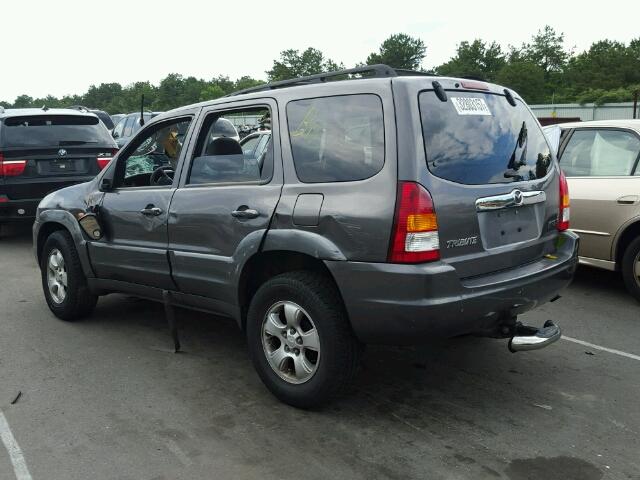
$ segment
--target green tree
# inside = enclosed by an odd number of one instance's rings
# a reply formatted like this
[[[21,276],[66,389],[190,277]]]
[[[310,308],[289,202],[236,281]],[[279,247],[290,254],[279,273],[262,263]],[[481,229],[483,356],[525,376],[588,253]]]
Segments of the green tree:
[[[16,108],[25,108],[32,107],[33,105],[33,98],[27,95],[19,95],[13,103],[13,107]]]
[[[551,26],[547,25],[532,37],[531,43],[523,44],[518,56],[525,60],[532,62],[536,64],[543,69],[545,76],[545,80],[549,80],[554,72],[562,72],[571,54],[564,49],[564,33],[557,33]]]
[[[223,96],[227,93],[218,85],[212,83],[207,85],[201,90],[199,98],[200,101],[206,101],[215,99]]]
[[[255,87],[265,83],[264,81],[255,79],[249,76],[243,76],[235,81],[233,87],[233,91],[243,90],[243,89]]]
[[[394,68],[412,70],[419,70],[426,55],[426,47],[421,39],[412,37],[403,33],[399,33],[392,35],[382,42],[378,52],[371,53],[367,58],[365,63],[368,65],[381,64],[385,64]]]
[[[542,103],[545,101],[545,87],[544,70],[539,66],[533,62],[522,60],[518,60],[505,65],[497,74],[495,82],[500,84],[513,90],[520,94],[526,102],[531,104]]]
[[[332,60],[324,57],[323,53],[319,50],[310,47],[300,54],[299,50],[291,49],[282,51],[279,59],[274,60],[272,68],[266,72],[269,80],[271,82],[337,70],[344,68],[342,64],[338,64]]]
[[[604,40],[593,43],[588,50],[575,56],[569,61],[566,71],[566,80],[576,91],[599,90],[613,90],[626,87],[636,83],[640,83],[640,39],[635,39],[628,46],[618,41]]]
[[[506,56],[498,43],[494,42],[489,44],[477,38],[474,42],[462,41],[458,46],[456,55],[447,62],[437,67],[437,73],[441,75],[461,77],[472,77],[494,82],[498,73],[507,63]]]

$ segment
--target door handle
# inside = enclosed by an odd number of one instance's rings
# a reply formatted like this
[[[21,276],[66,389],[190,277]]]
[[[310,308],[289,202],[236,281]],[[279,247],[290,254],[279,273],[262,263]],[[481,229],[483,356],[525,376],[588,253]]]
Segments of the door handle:
[[[618,204],[623,205],[633,205],[637,203],[638,203],[639,197],[636,195],[626,195],[628,196],[624,196],[620,197],[616,200]]]
[[[245,206],[243,206],[231,212],[231,215],[236,218],[243,219],[251,219],[259,217],[259,213],[256,209],[251,209]]]
[[[146,205],[148,206],[141,210],[140,209],[140,213],[146,216],[158,216],[162,213],[162,209],[159,208],[152,205]]]

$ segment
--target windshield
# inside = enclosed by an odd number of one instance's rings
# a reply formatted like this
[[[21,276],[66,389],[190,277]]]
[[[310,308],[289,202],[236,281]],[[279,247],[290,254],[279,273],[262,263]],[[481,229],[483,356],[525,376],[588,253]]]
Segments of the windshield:
[[[70,145],[83,145],[88,144],[107,145],[111,146],[113,142],[108,131],[96,116],[62,115],[35,115],[33,116],[21,116],[6,118],[2,130],[3,139],[2,144],[6,147],[46,147]]]
[[[444,103],[431,91],[424,91],[419,96],[420,109],[428,168],[436,176],[459,183],[468,184],[483,184],[516,182],[532,180],[546,176],[552,160],[552,154],[538,123],[522,102],[516,100],[516,107],[511,106],[504,96],[474,92],[448,92],[448,100]]]

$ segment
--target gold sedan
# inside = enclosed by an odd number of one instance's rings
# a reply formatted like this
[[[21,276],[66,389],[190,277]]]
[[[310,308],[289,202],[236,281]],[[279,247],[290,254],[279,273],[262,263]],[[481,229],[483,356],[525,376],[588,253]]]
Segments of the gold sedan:
[[[566,176],[569,186],[571,217],[571,229],[580,236],[580,263],[609,270],[620,270],[630,293],[640,300],[640,164],[640,120],[610,120],[561,124],[545,128],[545,132],[558,153],[560,165]]]

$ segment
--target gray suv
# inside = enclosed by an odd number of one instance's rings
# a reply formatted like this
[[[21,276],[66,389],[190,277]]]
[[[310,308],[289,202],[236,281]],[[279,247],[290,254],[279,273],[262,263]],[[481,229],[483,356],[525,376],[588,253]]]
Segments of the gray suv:
[[[431,338],[470,334],[508,339],[511,351],[541,348],[560,338],[560,329],[550,321],[540,328],[522,325],[516,316],[557,297],[570,282],[577,263],[578,236],[568,231],[569,203],[566,183],[535,117],[517,94],[507,89],[476,81],[428,76],[378,65],[268,84],[219,99],[173,110],[150,120],[93,181],[54,192],[41,201],[33,229],[35,253],[41,269],[44,294],[50,310],[61,319],[74,320],[90,314],[100,295],[121,292],[163,302],[170,318],[175,305],[233,317],[246,334],[250,356],[261,379],[277,398],[296,407],[312,407],[323,403],[353,377],[364,343],[415,344]],[[237,139],[216,133],[216,122],[222,118],[241,125],[245,116],[262,117],[271,127],[270,143],[258,153],[243,151]]]

